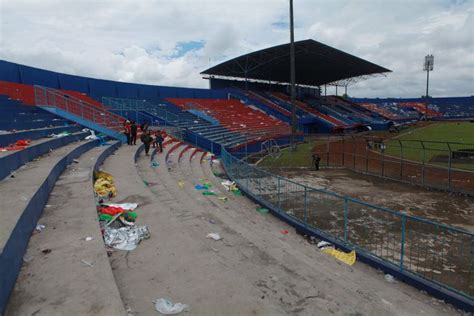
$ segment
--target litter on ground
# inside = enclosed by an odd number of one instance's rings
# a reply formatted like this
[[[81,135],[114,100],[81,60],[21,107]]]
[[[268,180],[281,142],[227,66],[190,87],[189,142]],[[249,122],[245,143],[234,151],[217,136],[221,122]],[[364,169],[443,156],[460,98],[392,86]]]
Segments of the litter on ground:
[[[356,259],[356,254],[355,250],[353,250],[349,253],[345,253],[345,252],[328,247],[329,248],[326,248],[322,249],[323,252],[328,254],[345,263],[351,266],[355,263]]]
[[[132,227],[124,227],[117,229],[107,227],[104,231],[104,241],[107,246],[111,247],[116,249],[129,251],[134,250],[141,241],[150,237],[150,234],[147,226],[134,226]]]
[[[94,264],[89,262],[85,260],[81,260],[81,264],[82,263],[87,266],[92,267],[94,267]]]
[[[132,211],[138,207],[138,203],[102,203],[102,205],[107,206],[121,208],[124,210],[128,210]]]
[[[154,301],[155,307],[155,308],[159,313],[167,315],[172,314],[176,314],[180,313],[189,307],[185,304],[179,303],[174,304],[170,301],[166,299],[162,298],[160,298]]]
[[[45,230],[46,226],[42,224],[37,224],[35,228],[33,233],[36,234],[34,233],[38,233],[41,232],[44,228]]]
[[[220,240],[223,238],[217,233],[211,233],[207,235],[206,238],[208,238],[212,239],[216,241]]]
[[[109,174],[105,172],[101,171],[98,171],[94,173],[94,178],[96,179],[94,183],[94,190],[98,196],[106,198],[116,197],[116,188],[115,186],[113,177]]]
[[[262,207],[256,207],[256,211],[260,213],[261,214],[266,214],[270,211],[266,208]]]
[[[218,197],[218,199],[225,203],[226,202],[228,201],[228,198],[224,196],[220,196],[222,197]]]
[[[208,190],[209,187],[205,185],[197,184],[196,186],[195,184],[195,189],[198,190]]]

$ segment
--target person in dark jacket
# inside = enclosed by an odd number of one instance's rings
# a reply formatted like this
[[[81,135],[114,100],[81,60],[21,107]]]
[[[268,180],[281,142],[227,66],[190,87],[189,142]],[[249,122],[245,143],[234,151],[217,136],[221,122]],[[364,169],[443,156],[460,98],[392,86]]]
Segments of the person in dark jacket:
[[[135,122],[136,121],[132,121],[130,127],[131,135],[130,144],[132,145],[136,145],[137,135],[137,126]]]
[[[312,156],[312,162],[315,169],[315,170],[319,170],[319,166],[321,158],[320,157],[317,153],[314,153]]]
[[[159,129],[156,134],[156,136],[155,140],[159,147],[161,153],[162,151],[163,153],[163,141],[164,139],[161,131]]]
[[[140,125],[140,130],[141,128],[142,133],[144,133],[148,131],[148,124],[145,122]]]
[[[149,154],[150,146],[153,141],[153,139],[150,131],[146,131],[148,132],[144,132],[141,136],[141,141],[143,142],[145,149],[145,153],[147,157]]]

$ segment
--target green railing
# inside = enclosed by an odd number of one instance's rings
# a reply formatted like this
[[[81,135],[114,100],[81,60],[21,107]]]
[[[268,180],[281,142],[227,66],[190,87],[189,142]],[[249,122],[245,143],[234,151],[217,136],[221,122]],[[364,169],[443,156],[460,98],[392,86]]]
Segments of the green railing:
[[[122,112],[133,111],[145,115],[145,113],[161,118],[166,125],[170,124],[175,125],[181,122],[187,122],[190,120],[184,120],[176,114],[160,108],[159,106],[150,103],[145,100],[133,99],[123,99],[117,98],[103,97],[102,102],[104,106],[111,110]]]
[[[409,272],[442,286],[471,300],[474,299],[474,234],[466,231],[367,203],[359,200],[304,185],[273,174],[241,161],[223,149],[222,154],[222,161],[227,173],[244,191],[271,208],[276,212],[281,213],[304,226],[312,228],[334,239],[348,247],[377,258],[401,272]]]

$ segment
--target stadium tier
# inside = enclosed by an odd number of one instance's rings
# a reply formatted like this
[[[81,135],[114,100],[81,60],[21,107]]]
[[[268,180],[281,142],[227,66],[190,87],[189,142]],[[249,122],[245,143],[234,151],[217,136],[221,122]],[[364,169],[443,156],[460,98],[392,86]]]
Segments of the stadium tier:
[[[202,112],[216,119],[224,127],[231,131],[246,135],[250,140],[256,137],[265,138],[277,137],[291,134],[291,129],[289,125],[277,119],[243,104],[237,100],[209,99],[182,99],[168,98],[167,100],[175,104],[185,110],[194,110],[198,112]]]
[[[26,254],[31,235],[39,230],[36,226],[47,204],[63,217],[58,219],[59,226],[49,225],[46,236],[52,240],[36,248],[33,263],[40,265],[44,257],[54,262],[44,275],[28,275],[40,284],[54,279],[66,289],[71,288],[70,297],[81,296],[80,308],[95,308],[104,314],[126,314],[115,277],[127,277],[127,273],[113,272],[102,240],[109,225],[126,226],[129,218],[110,218],[99,223],[96,207],[114,194],[101,195],[91,189],[93,174],[110,154],[125,142],[126,120],[150,124],[150,130],[165,130],[162,151],[152,150],[151,159],[140,154],[147,143],[140,147],[124,146],[110,167],[120,177],[126,191],[121,198],[131,197],[150,213],[141,212],[153,225],[152,239],[159,235],[171,244],[175,242],[188,246],[203,234],[198,221],[204,219],[214,227],[233,224],[221,229],[233,246],[253,245],[257,236],[260,242],[258,273],[268,268],[268,258],[280,258],[302,243],[301,239],[286,245],[281,236],[291,235],[287,230],[273,229],[282,225],[257,215],[266,222],[255,230],[256,221],[247,221],[249,214],[255,214],[255,201],[305,235],[330,241],[340,249],[358,249],[354,259],[366,262],[443,299],[448,298],[463,309],[467,296],[459,298],[461,287],[452,292],[451,283],[412,275],[403,258],[403,248],[389,259],[369,248],[359,247],[362,243],[350,233],[351,225],[343,224],[344,233],[311,226],[320,221],[332,225],[324,216],[325,204],[338,209],[348,222],[356,208],[379,208],[353,198],[306,186],[251,165],[242,159],[256,153],[265,156],[282,153],[281,147],[304,141],[306,134],[324,134],[328,141],[336,138],[332,133],[354,133],[388,129],[394,121],[418,118],[424,113],[436,119],[443,117],[441,108],[450,109],[449,100],[427,109],[415,99],[387,105],[365,101],[349,100],[336,96],[321,97],[319,87],[324,84],[359,76],[388,72],[389,70],[314,41],[296,42],[298,83],[312,87],[299,90],[295,108],[298,132],[292,135],[292,105],[283,83],[288,83],[288,45],[270,48],[272,59],[267,62],[268,50],[251,53],[255,58],[239,57],[207,70],[211,84],[223,84],[222,88],[200,89],[156,86],[118,82],[68,75],[0,61],[0,191],[5,212],[0,212],[2,227],[0,234],[0,315],[4,313],[18,278],[20,272],[32,259]],[[227,250],[211,248],[211,254],[219,253],[220,260],[235,260],[230,266],[251,269],[255,263],[245,253],[236,259],[228,258]],[[195,243],[183,252],[187,260],[178,260],[182,267],[193,267],[196,251],[202,252],[202,244]],[[294,279],[294,261],[273,265],[276,274]],[[303,270],[312,269],[311,258],[304,256],[292,256]],[[163,252],[157,252],[156,243],[144,253],[152,265]],[[380,208],[380,213],[400,216],[401,225],[405,225],[407,214]],[[247,80],[271,80],[283,84],[273,90],[265,85]],[[219,263],[216,267],[225,278],[231,271],[238,280],[239,273]],[[246,76],[244,83],[217,81],[220,76],[242,79],[242,69]],[[222,188],[224,184],[214,171],[223,173],[231,183],[232,189]],[[57,271],[59,277],[53,279],[51,271],[66,262],[74,263]],[[168,208],[165,216],[179,216],[168,222],[161,209],[156,214],[157,205]],[[240,59],[264,61],[263,65],[248,65]],[[49,295],[50,306],[58,307],[56,295]],[[288,203],[294,201],[304,206],[298,212]],[[251,289],[255,287],[255,276],[245,280]],[[171,266],[177,262],[173,252],[167,264]],[[351,288],[345,299],[360,294]],[[54,188],[62,172],[67,178]],[[405,227],[396,229],[404,241]],[[369,143],[362,143],[368,160]],[[279,251],[282,246],[285,251],[268,254],[267,249]],[[211,169],[217,156],[219,169]],[[385,281],[380,279],[376,288],[383,288]],[[233,62],[250,68],[246,69],[232,66]],[[363,226],[363,232],[379,227]],[[190,234],[184,240],[180,228]],[[63,288],[47,285],[58,293]],[[209,200],[219,193],[219,202]],[[59,202],[46,204],[61,195]],[[84,287],[70,285],[78,280]],[[201,271],[207,271],[209,266],[203,263]],[[174,273],[165,282],[173,283]],[[93,229],[85,231],[85,221]],[[88,314],[79,308],[75,314]],[[49,213],[44,220],[55,220]],[[207,219],[215,213],[217,221]],[[137,260],[134,264],[142,264],[148,260]],[[352,162],[356,164],[355,145]],[[274,73],[276,78],[268,78],[268,73]],[[167,236],[178,232],[179,238]],[[160,272],[168,273],[163,264]],[[314,272],[309,279],[322,274]],[[238,215],[244,208],[248,214]],[[190,220],[192,226],[182,226]],[[332,279],[340,278],[339,271]],[[73,161],[75,168],[67,168]],[[176,225],[166,233],[169,225]]]
[[[426,99],[417,98],[403,99],[396,99],[394,98],[382,99],[355,98],[351,100],[365,107],[373,109],[382,115],[395,121],[400,121],[417,120],[427,115],[431,119],[435,120],[466,119],[470,119],[474,118],[474,96],[468,97],[460,97],[428,98],[428,108],[425,107]]]

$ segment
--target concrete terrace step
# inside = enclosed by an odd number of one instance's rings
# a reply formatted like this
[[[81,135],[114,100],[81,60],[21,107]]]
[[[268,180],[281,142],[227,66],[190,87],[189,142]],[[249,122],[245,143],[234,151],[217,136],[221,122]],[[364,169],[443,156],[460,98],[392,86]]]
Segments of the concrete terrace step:
[[[85,138],[90,133],[81,131],[59,138],[45,138],[33,141],[32,144],[24,149],[17,151],[0,152],[0,179],[4,178],[23,165],[33,160],[37,157],[75,141],[77,141]]]
[[[42,211],[43,206],[54,182],[64,166],[75,157],[95,146],[99,141],[73,143],[62,147],[37,160],[32,162],[17,172],[14,178],[8,178],[0,181],[0,196],[2,208],[0,214],[0,313],[5,308],[9,293],[14,284],[29,237]]]
[[[0,134],[0,146],[7,146],[10,144],[14,143],[18,140],[23,139],[35,140],[38,139],[43,138],[51,134],[57,134],[66,131],[72,133],[74,133],[79,131],[83,128],[79,126],[64,126],[60,127],[51,127],[19,131],[6,133],[4,134]]]
[[[30,315],[38,312],[42,315],[96,315],[124,315],[125,311],[113,276],[98,223],[92,186],[93,167],[98,158],[109,146],[94,148],[79,157],[78,162],[69,166],[57,181],[47,203],[51,206],[46,208],[38,222],[47,226],[42,232],[31,236],[25,258],[32,258],[22,269],[10,301],[6,315]],[[52,249],[50,254],[42,254],[43,249]],[[84,237],[93,237],[92,241],[85,241]],[[84,264],[81,260],[91,263],[92,267]]]
[[[165,189],[173,198],[173,202],[163,199],[161,203],[168,203],[174,208],[172,213],[184,227],[178,231],[196,235],[198,244],[200,236],[208,232],[219,232],[225,239],[220,243],[212,243],[213,248],[207,251],[209,246],[201,245],[199,249],[207,259],[204,264],[212,269],[212,279],[223,282],[235,272],[239,277],[239,288],[234,294],[228,289],[215,289],[213,297],[206,297],[205,283],[198,284],[201,291],[192,295],[180,286],[179,282],[173,282],[172,293],[181,293],[180,300],[190,304],[196,313],[210,313],[219,314],[224,304],[228,311],[246,313],[246,306],[257,304],[260,295],[248,297],[244,305],[234,304],[237,300],[253,294],[259,283],[265,283],[256,313],[268,312],[272,314],[294,314],[296,306],[303,308],[300,312],[311,314],[321,314],[332,313],[341,314],[355,312],[384,314],[388,313],[403,314],[416,314],[422,311],[439,315],[454,310],[446,306],[432,306],[430,297],[405,284],[389,285],[374,270],[363,264],[351,267],[335,264],[335,260],[319,252],[314,247],[292,232],[285,223],[270,215],[262,216],[255,211],[255,204],[243,196],[235,197],[221,186],[220,179],[214,176],[207,160],[201,163],[197,155],[189,162],[193,153],[188,149],[179,161],[166,165],[164,159],[166,153],[160,154],[155,158],[161,166],[151,169],[148,159],[140,158],[137,165],[140,174],[145,176],[150,183],[157,184],[147,187],[159,197]],[[217,194],[227,196],[229,200],[226,204],[218,200],[216,196],[205,197],[193,187],[204,177],[213,183],[213,189]],[[309,304],[299,304],[297,299],[311,292],[317,293],[319,298]],[[182,270],[177,266],[175,270],[186,272],[182,277],[186,279],[188,288],[193,288],[193,276],[189,274],[192,268]],[[213,265],[213,257],[217,258],[220,264],[229,268],[226,276],[222,279],[220,268]],[[178,254],[180,258],[193,255],[198,257],[187,259],[194,263],[203,261],[198,254]],[[291,233],[283,236],[279,230],[287,228]],[[278,279],[278,282],[266,282],[267,277]],[[185,144],[176,150],[177,154],[186,148]],[[180,260],[175,265],[183,265],[186,260]],[[292,294],[288,293],[287,288],[292,288]],[[395,306],[396,301],[405,302]],[[205,301],[205,306],[199,303]]]

